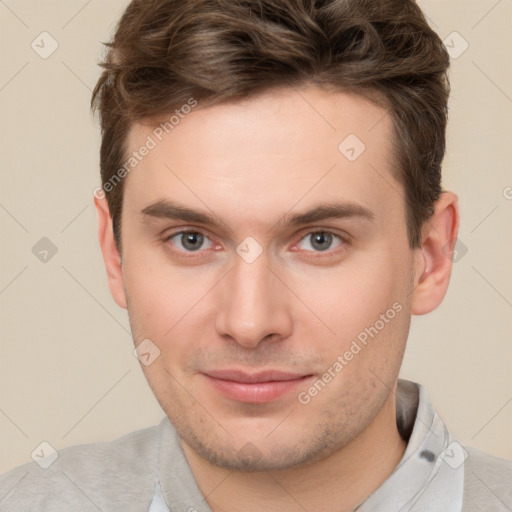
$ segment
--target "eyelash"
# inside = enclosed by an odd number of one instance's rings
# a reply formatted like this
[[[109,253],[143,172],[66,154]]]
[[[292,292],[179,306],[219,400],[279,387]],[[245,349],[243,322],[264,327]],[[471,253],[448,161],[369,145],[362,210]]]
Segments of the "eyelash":
[[[319,258],[331,256],[344,249],[349,245],[349,239],[329,229],[316,229],[307,232],[299,238],[295,244],[299,243],[306,238],[314,234],[327,234],[339,239],[341,244],[333,249],[328,249],[325,251],[316,251],[306,250],[306,252],[315,254],[314,258]],[[213,243],[211,244],[217,245],[210,238],[208,235],[197,229],[181,230],[170,234],[165,237],[163,241],[167,243],[173,238],[179,235],[191,234],[200,234]],[[178,249],[172,249],[172,251],[187,258],[193,258],[204,257],[203,250],[193,251],[189,251]],[[301,252],[300,248],[297,252]]]

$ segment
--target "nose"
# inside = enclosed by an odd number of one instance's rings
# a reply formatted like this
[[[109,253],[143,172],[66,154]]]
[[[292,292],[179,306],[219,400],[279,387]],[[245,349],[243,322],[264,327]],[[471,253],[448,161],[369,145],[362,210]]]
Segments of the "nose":
[[[254,262],[248,263],[236,254],[234,266],[226,277],[222,291],[216,323],[217,332],[223,337],[232,339],[245,348],[256,348],[262,340],[273,341],[289,337],[292,330],[291,312],[289,308],[292,295],[276,271],[269,268],[269,259],[265,250]]]

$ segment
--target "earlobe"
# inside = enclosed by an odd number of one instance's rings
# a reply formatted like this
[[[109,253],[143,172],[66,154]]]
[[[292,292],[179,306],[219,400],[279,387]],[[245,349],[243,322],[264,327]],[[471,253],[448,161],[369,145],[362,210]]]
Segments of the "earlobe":
[[[112,295],[116,303],[121,307],[127,309],[121,261],[121,257],[116,245],[113,232],[112,221],[108,204],[106,198],[99,198],[95,196],[94,201],[98,219],[98,237],[102,252],[107,274],[109,287]]]
[[[459,222],[458,200],[456,195],[451,192],[443,192],[435,205],[434,213],[425,225],[421,246],[417,251],[415,286],[412,303],[412,314],[420,315],[428,313],[438,307],[446,294],[451,274],[453,250],[458,232]]]

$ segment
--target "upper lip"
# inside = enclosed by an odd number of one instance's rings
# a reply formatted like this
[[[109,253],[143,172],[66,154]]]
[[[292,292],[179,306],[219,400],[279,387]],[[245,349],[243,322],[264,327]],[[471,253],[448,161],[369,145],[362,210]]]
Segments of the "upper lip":
[[[244,383],[260,383],[276,381],[287,381],[300,379],[309,376],[308,374],[300,374],[276,370],[266,370],[254,372],[250,372],[241,370],[229,369],[225,369],[223,370],[214,370],[203,372],[206,375],[213,378]]]

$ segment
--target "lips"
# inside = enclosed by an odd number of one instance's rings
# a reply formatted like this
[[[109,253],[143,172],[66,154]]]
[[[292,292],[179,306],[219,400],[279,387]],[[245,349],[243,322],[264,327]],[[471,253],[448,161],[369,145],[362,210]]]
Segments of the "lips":
[[[314,376],[310,375],[299,374],[277,370],[268,370],[256,372],[250,372],[238,370],[215,370],[202,373],[206,378],[208,383],[216,392],[220,392],[225,397],[235,401],[256,404],[270,402],[276,400],[284,395],[288,394]]]

